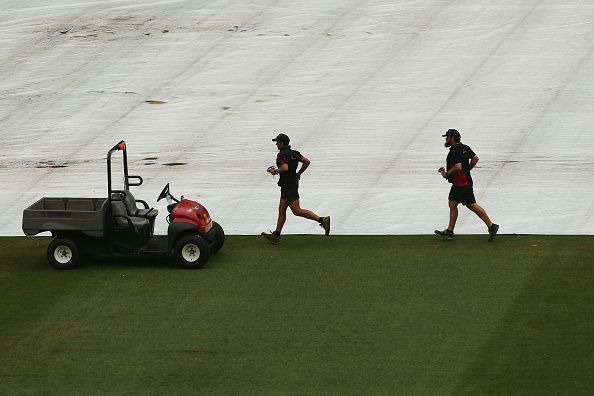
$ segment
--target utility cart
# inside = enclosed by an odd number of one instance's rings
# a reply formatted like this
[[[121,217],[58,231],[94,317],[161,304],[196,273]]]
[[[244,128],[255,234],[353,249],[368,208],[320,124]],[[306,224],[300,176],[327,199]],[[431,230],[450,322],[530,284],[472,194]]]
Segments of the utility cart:
[[[225,236],[223,229],[218,223],[212,220],[206,208],[197,202],[183,198],[177,199],[170,193],[168,182],[156,200],[166,199],[168,203],[166,220],[169,224],[167,235],[154,235],[154,228],[158,210],[149,206],[146,201],[135,198],[129,188],[142,185],[143,177],[128,175],[127,150],[126,143],[122,140],[107,152],[107,197],[91,198],[43,197],[23,211],[22,229],[26,235],[34,235],[47,231],[51,232],[53,238],[47,249],[47,259],[55,269],[71,269],[78,265],[82,254],[109,255],[113,254],[136,255],[161,255],[171,257],[183,268],[200,268],[205,265],[211,254],[216,254],[223,247]],[[112,154],[121,152],[123,164],[123,176],[124,190],[112,189]]]

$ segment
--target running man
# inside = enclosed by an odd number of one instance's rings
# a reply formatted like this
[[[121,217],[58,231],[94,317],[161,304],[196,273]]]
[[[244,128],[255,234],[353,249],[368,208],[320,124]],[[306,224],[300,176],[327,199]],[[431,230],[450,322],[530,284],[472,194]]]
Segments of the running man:
[[[449,147],[449,152],[447,156],[447,169],[440,168],[439,173],[452,184],[448,199],[449,201],[449,223],[447,229],[441,231],[436,229],[435,234],[445,237],[448,240],[452,240],[454,236],[454,230],[458,216],[458,205],[461,203],[473,212],[484,222],[488,229],[488,241],[492,241],[498,232],[499,226],[491,221],[485,210],[480,206],[476,202],[473,190],[473,182],[470,172],[475,166],[480,158],[474,153],[470,147],[461,143],[461,134],[455,129],[450,129],[442,136],[445,137],[445,148]]]
[[[297,151],[292,149],[289,144],[290,140],[288,136],[284,134],[280,134],[275,138],[271,140],[276,143],[277,148],[279,152],[276,159],[276,167],[272,166],[266,170],[272,175],[280,175],[278,184],[281,188],[281,195],[280,199],[276,230],[271,233],[262,232],[261,235],[267,240],[274,243],[279,243],[282,229],[286,221],[286,212],[289,207],[294,215],[316,221],[325,231],[325,235],[329,235],[330,231],[330,216],[321,217],[309,210],[300,207],[298,190],[300,177],[310,164],[310,160]],[[297,171],[298,163],[302,163],[301,168]]]

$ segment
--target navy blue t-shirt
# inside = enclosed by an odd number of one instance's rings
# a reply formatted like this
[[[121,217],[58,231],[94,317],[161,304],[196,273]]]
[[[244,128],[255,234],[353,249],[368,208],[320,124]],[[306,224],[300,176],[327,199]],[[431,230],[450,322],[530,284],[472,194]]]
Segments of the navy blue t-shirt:
[[[280,186],[297,186],[299,183],[299,179],[297,175],[297,169],[299,161],[303,158],[299,151],[293,150],[289,146],[279,151],[276,161],[277,168],[279,168],[284,164],[288,164],[288,172],[280,174],[280,178],[278,184]]]

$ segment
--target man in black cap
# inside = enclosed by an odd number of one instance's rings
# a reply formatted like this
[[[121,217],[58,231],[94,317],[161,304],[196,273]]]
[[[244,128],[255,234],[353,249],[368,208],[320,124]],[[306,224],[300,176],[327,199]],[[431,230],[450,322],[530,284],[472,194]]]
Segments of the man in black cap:
[[[271,233],[262,232],[261,235],[270,242],[276,243],[280,241],[281,232],[286,220],[286,214],[287,208],[290,208],[294,215],[317,221],[321,227],[325,230],[325,235],[329,235],[330,231],[330,216],[321,217],[309,210],[300,208],[298,188],[300,177],[310,164],[310,160],[305,157],[295,150],[291,149],[289,136],[283,134],[280,134],[275,138],[271,140],[275,142],[279,152],[276,159],[276,167],[272,166],[266,170],[272,175],[280,175],[278,184],[281,188],[281,195],[280,199],[276,230]],[[302,163],[301,168],[297,171],[298,163]]]
[[[498,232],[499,226],[491,221],[485,210],[480,206],[476,202],[473,190],[473,183],[470,171],[479,162],[479,157],[474,153],[470,147],[461,143],[461,134],[455,129],[448,129],[443,136],[446,140],[444,146],[450,148],[447,158],[447,169],[440,168],[439,173],[452,184],[448,199],[450,212],[448,228],[442,231],[436,229],[435,234],[443,236],[448,240],[452,240],[454,236],[454,229],[458,216],[458,205],[461,203],[476,214],[487,225],[489,236],[487,241],[492,241]]]

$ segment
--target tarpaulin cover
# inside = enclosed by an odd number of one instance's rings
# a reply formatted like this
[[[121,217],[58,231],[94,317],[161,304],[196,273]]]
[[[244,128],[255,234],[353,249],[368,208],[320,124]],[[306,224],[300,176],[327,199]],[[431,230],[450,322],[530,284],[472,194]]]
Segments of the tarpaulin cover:
[[[133,189],[134,195],[159,209],[156,232],[166,233],[165,202],[154,202],[164,185],[170,181],[172,193],[200,201],[229,234],[255,234],[275,227],[280,188],[265,169],[274,163],[277,151],[272,139],[279,131],[289,135],[293,146],[312,161],[301,181],[301,206],[331,217],[335,234],[424,234],[447,225],[449,185],[437,173],[447,154],[441,135],[449,128],[456,128],[481,159],[473,173],[477,201],[501,227],[500,233],[594,234],[594,126],[594,3],[586,0],[399,0],[261,0],[243,1],[221,0],[184,1],[8,0],[0,3],[0,181],[0,235],[21,235],[22,210],[43,196],[106,197],[107,182],[105,159],[107,151],[122,138],[127,142],[131,174],[142,175],[145,184]],[[485,233],[485,227],[471,211],[461,209],[457,233]],[[289,214],[285,233],[323,233],[315,223]],[[115,168],[114,177],[121,185],[121,169]]]

